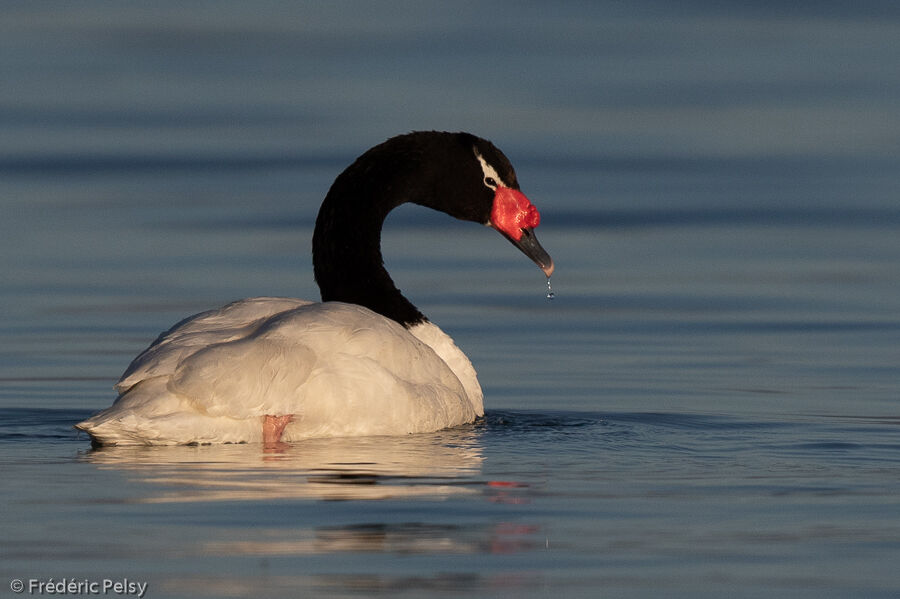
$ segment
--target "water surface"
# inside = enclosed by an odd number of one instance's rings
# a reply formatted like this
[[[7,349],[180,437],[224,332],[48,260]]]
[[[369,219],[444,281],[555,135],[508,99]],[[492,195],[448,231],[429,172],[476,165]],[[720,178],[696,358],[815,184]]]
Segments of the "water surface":
[[[162,4],[141,8],[84,2],[6,6],[0,29],[0,255],[0,459],[5,517],[0,525],[2,590],[14,579],[124,579],[149,583],[147,597],[367,596],[568,597],[703,596],[894,597],[900,588],[900,422],[897,366],[900,361],[900,151],[898,12],[892,3],[822,4],[813,9],[691,3],[671,9],[652,3],[512,7],[501,3],[309,6],[275,3]],[[113,401],[112,384],[134,356],[174,321],[245,296],[276,295],[317,298],[308,251],[316,210],[332,179],[360,152],[391,135],[420,128],[474,131],[495,141],[515,163],[523,189],[542,211],[541,240],[556,262],[551,303],[540,271],[492,231],[406,206],[389,216],[383,236],[385,261],[399,287],[470,355],[485,390],[486,418],[472,426],[398,439],[315,440],[266,451],[257,446],[92,449],[71,425]]]

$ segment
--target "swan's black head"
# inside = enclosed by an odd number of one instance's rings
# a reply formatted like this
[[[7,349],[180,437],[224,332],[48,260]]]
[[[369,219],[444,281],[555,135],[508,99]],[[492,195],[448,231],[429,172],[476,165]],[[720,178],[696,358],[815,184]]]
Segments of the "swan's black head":
[[[385,217],[395,206],[410,202],[442,211],[456,218],[488,225],[500,232],[538,265],[549,278],[554,268],[552,260],[539,244],[532,230],[541,222],[538,211],[520,190],[515,171],[506,156],[490,142],[470,134],[431,131],[410,133],[392,138],[368,150],[338,176],[324,200],[317,219],[313,242],[315,275],[324,300],[348,301],[368,306],[406,325],[423,318],[397,291],[383,267],[380,249],[380,231]],[[400,297],[408,306],[401,310],[382,306],[390,294]]]
[[[504,154],[489,141],[467,133],[431,132],[410,133],[392,138],[366,152],[347,171],[365,171],[370,186],[381,188],[370,192],[381,194],[380,203],[389,210],[402,203],[411,202],[442,211],[456,218],[492,226],[507,238],[537,264],[549,278],[553,270],[552,260],[536,240],[533,230],[540,222],[539,213],[520,189],[514,168]]]

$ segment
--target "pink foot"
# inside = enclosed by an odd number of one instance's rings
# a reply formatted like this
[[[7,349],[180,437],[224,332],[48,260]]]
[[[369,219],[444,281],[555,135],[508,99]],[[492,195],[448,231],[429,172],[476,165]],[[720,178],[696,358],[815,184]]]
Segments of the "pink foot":
[[[275,444],[279,442],[285,428],[293,420],[293,415],[288,415],[279,416],[265,415],[263,421],[263,442],[266,444]]]

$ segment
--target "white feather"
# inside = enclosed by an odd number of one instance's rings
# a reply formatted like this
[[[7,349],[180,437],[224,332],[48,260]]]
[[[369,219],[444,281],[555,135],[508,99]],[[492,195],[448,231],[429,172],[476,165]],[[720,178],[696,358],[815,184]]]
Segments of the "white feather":
[[[447,335],[431,323],[418,324],[410,331],[387,318],[358,305],[335,302],[318,303],[282,298],[251,298],[188,318],[162,335],[130,365],[116,386],[121,395],[110,408],[77,425],[102,444],[169,444],[262,441],[262,418],[266,415],[295,415],[281,437],[285,442],[315,437],[401,434],[433,431],[466,423],[483,414],[482,392],[471,363]]]

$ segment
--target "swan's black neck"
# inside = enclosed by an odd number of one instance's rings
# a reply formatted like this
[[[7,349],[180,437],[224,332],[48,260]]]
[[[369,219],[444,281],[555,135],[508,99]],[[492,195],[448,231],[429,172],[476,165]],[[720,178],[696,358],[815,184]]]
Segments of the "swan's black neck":
[[[367,151],[337,177],[325,198],[318,214],[313,240],[313,260],[315,276],[323,301],[340,301],[362,305],[398,322],[408,328],[427,319],[395,286],[384,266],[380,246],[381,229],[387,214],[400,204],[411,202],[437,209],[457,218],[483,223],[488,223],[493,195],[484,185],[482,172],[474,151],[508,166],[506,158],[487,141],[465,133],[417,132],[393,138]]]
[[[315,278],[320,288],[322,301],[340,301],[361,305],[396,321],[408,328],[427,319],[396,287],[384,266],[380,246],[381,228],[387,213],[383,206],[335,200],[330,192],[318,214],[313,241],[313,257]]]

